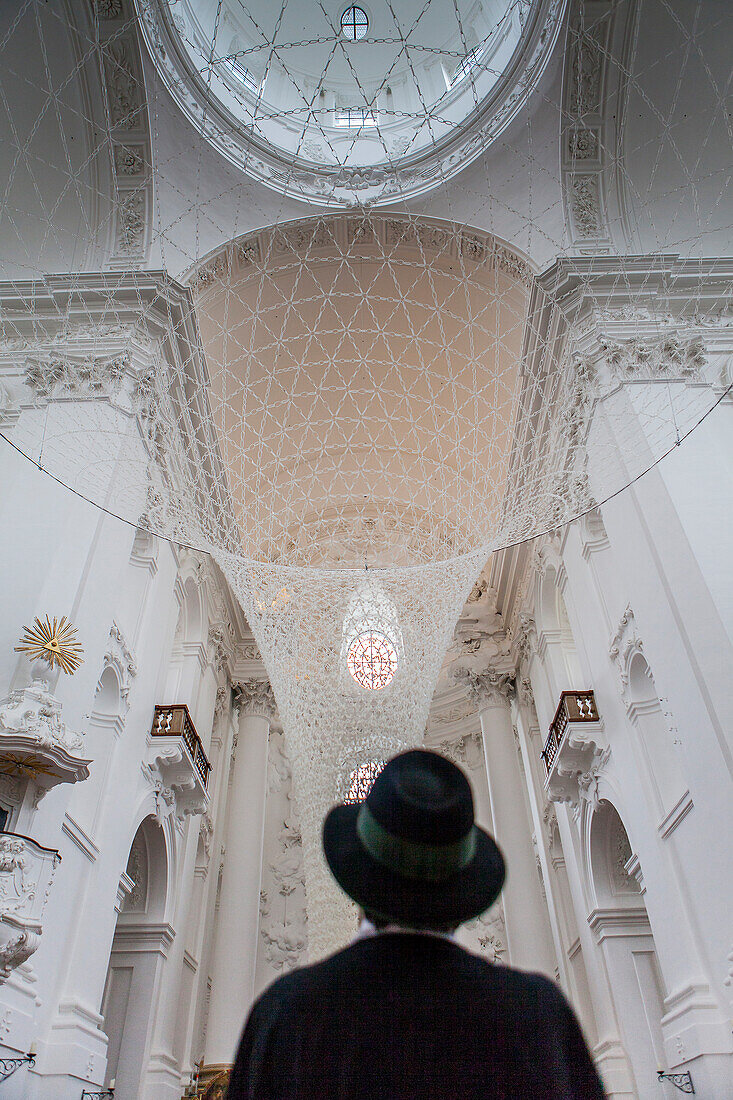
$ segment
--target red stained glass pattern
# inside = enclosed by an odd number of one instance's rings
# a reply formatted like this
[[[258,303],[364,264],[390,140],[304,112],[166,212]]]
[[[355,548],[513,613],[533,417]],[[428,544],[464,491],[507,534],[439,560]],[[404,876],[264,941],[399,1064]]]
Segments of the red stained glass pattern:
[[[367,797],[376,778],[384,767],[386,762],[381,761],[370,761],[361,765],[351,773],[348,789],[344,800],[344,804],[355,804],[363,802]]]
[[[369,690],[381,690],[391,682],[397,669],[397,652],[392,642],[382,633],[375,631],[367,631],[358,635],[350,645],[347,654],[347,666],[354,680],[362,687]]]

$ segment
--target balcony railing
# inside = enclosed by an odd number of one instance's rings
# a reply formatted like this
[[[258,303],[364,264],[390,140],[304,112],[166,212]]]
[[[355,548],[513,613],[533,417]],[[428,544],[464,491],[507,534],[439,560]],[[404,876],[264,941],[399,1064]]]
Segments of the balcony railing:
[[[586,691],[565,691],[561,693],[560,701],[549,729],[549,734],[541,755],[544,762],[547,775],[549,775],[557,753],[563,742],[569,723],[598,722],[599,718],[593,690]]]
[[[151,733],[152,736],[181,737],[193,764],[202,781],[204,789],[206,788],[211,767],[186,705],[181,704],[166,706],[156,705]]]

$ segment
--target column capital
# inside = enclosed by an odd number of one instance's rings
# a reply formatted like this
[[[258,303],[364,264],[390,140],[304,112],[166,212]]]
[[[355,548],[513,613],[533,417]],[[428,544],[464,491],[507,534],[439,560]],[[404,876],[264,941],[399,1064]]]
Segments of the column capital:
[[[269,681],[253,678],[240,681],[234,686],[235,703],[239,709],[240,717],[259,716],[271,721],[274,717],[277,709],[274,693]]]
[[[490,667],[478,672],[471,669],[460,668],[455,672],[455,680],[464,684],[472,701],[482,710],[487,707],[507,707],[514,694],[514,679],[511,673],[503,672]]]

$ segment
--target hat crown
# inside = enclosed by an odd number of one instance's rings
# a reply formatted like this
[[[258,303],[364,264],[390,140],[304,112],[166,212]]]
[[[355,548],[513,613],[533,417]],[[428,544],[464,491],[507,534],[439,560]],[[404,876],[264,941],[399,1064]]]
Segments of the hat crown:
[[[366,802],[371,813],[381,826],[394,836],[427,845],[441,845],[453,843],[468,835],[474,823],[474,807],[470,784],[460,768],[445,758],[424,750],[411,750],[390,760],[375,780]]]

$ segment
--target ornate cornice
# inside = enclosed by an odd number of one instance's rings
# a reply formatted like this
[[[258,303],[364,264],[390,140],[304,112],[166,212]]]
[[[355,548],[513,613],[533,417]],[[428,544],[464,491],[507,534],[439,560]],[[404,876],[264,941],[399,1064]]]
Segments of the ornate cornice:
[[[182,277],[198,296],[214,291],[219,284],[246,277],[253,272],[291,264],[293,260],[331,254],[339,256],[352,251],[358,246],[359,255],[373,253],[379,256],[399,249],[414,250],[435,255],[436,259],[448,264],[475,265],[489,271],[493,270],[526,287],[532,286],[533,270],[521,255],[483,230],[457,228],[449,224],[405,215],[390,215],[371,212],[358,215],[320,215],[257,231],[238,238],[205,257]]]

